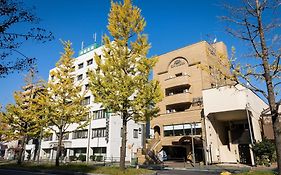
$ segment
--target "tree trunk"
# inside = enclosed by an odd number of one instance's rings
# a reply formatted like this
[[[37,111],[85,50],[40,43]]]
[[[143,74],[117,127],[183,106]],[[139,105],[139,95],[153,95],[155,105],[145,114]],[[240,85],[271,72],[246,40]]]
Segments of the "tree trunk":
[[[17,164],[20,164],[18,165],[22,164],[23,160],[24,162],[24,155],[26,143],[26,136],[24,136],[22,140],[22,145],[20,150],[19,155],[17,162]]]
[[[39,165],[40,158],[41,146],[43,131],[43,127],[41,126],[40,134],[38,142],[38,150],[36,156],[37,162]]]
[[[125,164],[126,150],[127,134],[127,114],[124,114],[123,112],[122,119],[122,137],[121,142],[120,157],[120,168],[121,170],[125,170]]]
[[[279,115],[278,117],[278,111],[273,118],[276,118],[273,124],[274,135],[275,141],[276,150],[277,158],[278,171],[278,175],[281,175],[281,168],[280,170],[281,166],[281,119]]]
[[[278,174],[281,175],[281,130],[280,121],[278,117],[277,105],[275,101],[276,99],[275,97],[273,83],[269,65],[268,58],[268,49],[266,43],[263,25],[262,20],[262,13],[260,5],[259,0],[256,0],[256,10],[257,15],[258,29],[260,40],[260,44],[262,52],[262,53],[261,57],[264,71],[264,76],[267,88],[268,96],[267,100],[268,100],[271,116],[272,114],[272,120],[274,133],[275,141],[276,152],[277,156]]]
[[[58,143],[56,157],[56,164],[54,165],[59,166],[60,165],[60,161],[61,151],[62,140],[63,134],[62,129],[59,129],[59,134],[58,135],[59,139],[58,137]]]
[[[37,137],[35,141],[35,139],[33,139],[33,143],[35,144],[34,154],[32,159],[33,161],[33,163],[36,159],[38,151],[38,144],[39,140]]]

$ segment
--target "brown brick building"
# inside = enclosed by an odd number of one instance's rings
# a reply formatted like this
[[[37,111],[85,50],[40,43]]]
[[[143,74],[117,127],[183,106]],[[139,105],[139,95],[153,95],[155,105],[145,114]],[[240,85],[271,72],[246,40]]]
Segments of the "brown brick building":
[[[159,60],[153,70],[154,72],[154,79],[157,79],[160,83],[164,97],[162,101],[158,105],[160,109],[160,116],[152,120],[150,124],[151,132],[149,133],[154,133],[154,138],[150,145],[157,153],[162,149],[167,153],[168,159],[173,160],[181,159],[192,160],[192,150],[194,151],[196,161],[203,161],[204,153],[203,143],[204,139],[203,115],[202,90],[226,84],[226,80],[220,78],[217,69],[218,65],[222,65],[222,58],[227,58],[227,50],[225,44],[221,42],[210,44],[204,41],[202,41],[164,54],[159,56]],[[227,74],[229,69],[226,66],[219,70]]]

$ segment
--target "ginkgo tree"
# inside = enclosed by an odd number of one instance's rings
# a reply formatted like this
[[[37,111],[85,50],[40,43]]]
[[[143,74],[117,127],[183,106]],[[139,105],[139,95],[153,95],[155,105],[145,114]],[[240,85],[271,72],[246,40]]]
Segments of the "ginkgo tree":
[[[39,83],[34,84],[28,81],[24,87],[23,86],[23,91],[18,91],[14,93],[15,104],[9,104],[6,106],[6,110],[1,112],[1,119],[5,128],[1,133],[3,139],[7,141],[16,140],[20,140],[19,150],[19,154],[17,164],[21,164],[24,159],[25,148],[27,141],[33,138],[38,138],[41,131],[39,126],[44,126],[47,121],[43,118],[39,117],[41,112],[39,112],[42,107],[36,102],[44,89],[43,84]]]
[[[124,3],[115,2],[111,1],[111,9],[109,15],[109,22],[107,27],[113,39],[112,42],[106,34],[103,38],[104,46],[102,58],[95,54],[95,60],[97,65],[96,69],[89,72],[90,81],[89,83],[91,92],[92,92],[95,98],[95,102],[100,103],[112,113],[120,114],[122,121],[122,126],[120,160],[120,167],[123,171],[125,168],[126,145],[127,137],[127,123],[129,120],[140,121],[147,121],[152,117],[156,116],[159,110],[156,106],[156,103],[160,101],[162,96],[160,88],[159,82],[155,80],[149,80],[150,72],[157,61],[157,57],[147,58],[147,56],[150,46],[148,42],[147,36],[142,33],[146,24],[144,19],[141,15],[141,10],[138,8],[132,5],[131,0],[124,0]]]
[[[56,134],[58,139],[56,158],[56,166],[59,166],[60,162],[60,158],[62,149],[62,143],[63,137],[67,134],[67,130],[71,124],[76,124],[78,129],[83,127],[87,125],[88,121],[85,121],[85,117],[88,113],[88,108],[82,105],[84,98],[84,93],[81,92],[81,85],[79,82],[75,82],[75,73],[74,60],[73,56],[74,52],[71,47],[71,43],[69,42],[63,42],[64,50],[59,60],[56,65],[56,68],[51,71],[50,74],[52,78],[48,83],[47,88],[48,92],[47,95],[41,96],[40,103],[45,105],[45,113],[48,119],[50,127]]]

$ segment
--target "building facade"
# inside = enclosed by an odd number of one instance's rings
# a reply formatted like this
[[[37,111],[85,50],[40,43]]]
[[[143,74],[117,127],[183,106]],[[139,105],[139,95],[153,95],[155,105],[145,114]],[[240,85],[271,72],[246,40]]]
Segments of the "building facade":
[[[191,161],[194,159],[199,162],[204,160],[204,146],[202,138],[204,137],[204,128],[202,124],[203,114],[202,89],[204,89],[213,87],[225,82],[217,79],[214,69],[220,60],[218,54],[227,56],[227,50],[225,45],[221,42],[210,45],[204,41],[188,46],[184,47],[168,53],[159,56],[159,60],[154,69],[154,78],[158,80],[160,83],[164,97],[162,101],[158,105],[160,109],[160,116],[151,120],[151,132],[154,139],[152,147],[156,152],[163,150],[166,152],[168,160],[182,159]],[[204,71],[202,67],[206,67],[209,71]],[[223,72],[228,73],[226,68]]]
[[[255,165],[254,155],[251,148],[254,143],[262,141],[261,122],[262,121],[261,114],[264,109],[268,108],[268,105],[254,93],[250,90],[240,85],[230,87],[228,86],[203,90],[204,120],[206,131],[206,159],[209,164],[216,163],[241,163],[251,165]]]
[[[101,104],[94,103],[94,98],[89,89],[87,71],[93,69],[97,68],[94,59],[94,55],[97,54],[102,57],[102,51],[103,47],[97,47],[97,45],[92,45],[79,51],[79,55],[75,60],[75,83],[78,83],[82,85],[82,91],[86,93],[85,98],[82,104],[90,108],[89,112],[90,124],[82,129],[77,130],[77,125],[73,124],[68,128],[68,132],[63,139],[63,148],[62,159],[67,160],[72,156],[86,155],[86,160],[91,160],[91,157],[100,157],[99,160],[101,159],[107,161],[119,161],[120,157],[121,137],[121,129],[122,125],[121,116],[107,112],[107,110],[103,108]],[[130,161],[135,155],[138,148],[142,148],[143,144],[143,137],[144,129],[142,124],[136,123],[132,120],[128,122],[127,131],[127,142],[126,161]],[[53,133],[48,137],[43,139],[41,144],[40,159],[47,160],[54,160],[56,155],[56,150],[58,142],[57,135]],[[26,154],[33,154],[36,146],[30,141],[26,148]],[[50,76],[49,79],[54,78]]]
[[[246,112],[246,105],[241,112],[234,113],[236,106],[230,102],[231,99],[218,99],[224,95],[218,96],[214,95],[210,98],[204,90],[211,89],[217,89],[222,86],[234,84],[226,78],[230,73],[230,68],[226,65],[227,57],[227,48],[223,42],[219,42],[211,44],[203,41],[170,52],[159,56],[159,60],[154,69],[154,78],[159,81],[164,95],[162,102],[158,103],[160,110],[160,116],[151,120],[150,125],[151,138],[146,146],[156,154],[165,152],[168,160],[180,160],[190,162],[218,163],[233,162],[231,158],[227,156],[229,152],[237,152],[235,162],[246,162],[239,158],[239,151],[237,147],[240,142],[232,143],[235,141],[226,138],[228,125],[222,126],[224,129],[220,132],[216,130],[220,125],[210,122],[210,113],[206,113],[206,109],[209,110],[210,105],[217,106],[221,106],[221,102],[228,104],[230,108],[224,109],[230,113],[222,113],[220,118],[215,120],[222,120],[224,124],[231,123],[235,126],[240,124],[246,127],[248,122]],[[248,93],[253,96],[251,103],[259,114],[266,103],[256,96]],[[251,123],[253,137],[256,141],[261,139],[259,125],[254,119]],[[225,136],[224,143],[218,143],[211,140],[217,139]],[[248,140],[243,144],[248,144],[248,148],[250,143],[248,143],[250,137],[249,132],[243,134]],[[230,149],[235,144],[237,150]],[[254,118],[259,118],[259,115],[254,114]],[[231,115],[238,115],[234,120]],[[237,136],[240,140],[241,135]],[[212,155],[209,154],[212,150]]]

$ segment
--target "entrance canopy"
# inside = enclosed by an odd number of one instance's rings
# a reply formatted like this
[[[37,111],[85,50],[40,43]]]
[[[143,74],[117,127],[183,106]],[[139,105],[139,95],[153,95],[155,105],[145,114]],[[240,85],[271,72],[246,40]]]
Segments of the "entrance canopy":
[[[171,143],[174,145],[181,145],[192,144],[192,139],[193,137],[194,144],[202,144],[202,140],[201,136],[191,135],[187,135],[185,136],[184,136],[180,138],[178,139],[180,140],[176,140]]]
[[[209,117],[212,117],[219,121],[232,121],[247,120],[247,113],[245,109],[241,110],[236,110],[221,112],[213,113],[209,114],[208,118]]]

